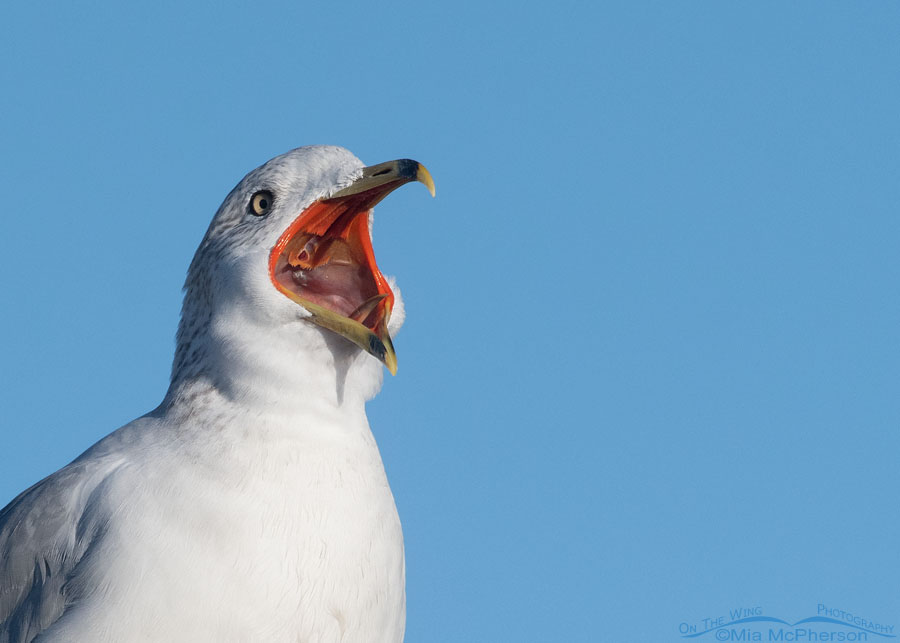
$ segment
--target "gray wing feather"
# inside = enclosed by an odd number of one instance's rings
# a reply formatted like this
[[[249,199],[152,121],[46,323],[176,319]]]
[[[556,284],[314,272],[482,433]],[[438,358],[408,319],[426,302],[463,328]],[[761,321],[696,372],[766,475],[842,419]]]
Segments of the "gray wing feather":
[[[23,492],[0,512],[0,643],[28,643],[62,616],[72,599],[67,593],[67,583],[74,575],[81,560],[102,534],[105,523],[100,511],[95,511],[106,480],[115,469],[107,458],[91,459],[85,455]]]

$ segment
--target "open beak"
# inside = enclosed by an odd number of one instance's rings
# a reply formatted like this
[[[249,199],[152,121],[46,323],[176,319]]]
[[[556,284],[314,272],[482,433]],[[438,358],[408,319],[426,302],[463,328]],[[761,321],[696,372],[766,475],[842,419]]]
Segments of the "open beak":
[[[434,197],[434,184],[430,174],[424,166],[413,160],[401,159],[363,168],[362,176],[346,187],[327,198],[314,202],[302,212],[282,234],[271,251],[269,263],[270,278],[277,289],[309,312],[311,321],[343,336],[382,361],[392,374],[396,374],[397,366],[396,354],[387,328],[394,302],[394,294],[376,264],[369,226],[369,214],[372,208],[391,192],[405,183],[416,181],[424,183]]]

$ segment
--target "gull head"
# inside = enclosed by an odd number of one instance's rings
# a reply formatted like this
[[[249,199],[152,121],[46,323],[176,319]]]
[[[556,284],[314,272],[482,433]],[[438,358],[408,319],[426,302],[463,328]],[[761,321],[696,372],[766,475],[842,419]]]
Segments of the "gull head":
[[[247,174],[227,196],[212,221],[188,271],[173,377],[190,373],[203,363],[216,362],[219,368],[227,368],[226,360],[265,362],[263,353],[279,353],[274,362],[305,347],[308,354],[334,353],[378,359],[393,374],[398,364],[391,337],[403,323],[403,302],[394,280],[385,276],[377,265],[372,240],[373,207],[399,186],[417,180],[435,194],[431,175],[419,162],[403,159],[366,166],[349,151],[335,146],[301,147],[275,158]]]

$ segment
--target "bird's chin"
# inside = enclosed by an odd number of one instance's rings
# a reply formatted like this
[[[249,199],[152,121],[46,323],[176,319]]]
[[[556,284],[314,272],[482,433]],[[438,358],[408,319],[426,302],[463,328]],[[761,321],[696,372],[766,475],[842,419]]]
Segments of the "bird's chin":
[[[415,161],[401,160],[364,168],[361,177],[329,198],[316,201],[299,214],[277,241],[270,254],[269,269],[271,281],[277,289],[310,313],[310,321],[337,333],[379,359],[392,374],[396,374],[397,362],[388,327],[395,297],[390,285],[376,264],[369,226],[371,209],[388,194],[404,183],[415,180],[425,183],[433,193],[433,183],[426,169]]]

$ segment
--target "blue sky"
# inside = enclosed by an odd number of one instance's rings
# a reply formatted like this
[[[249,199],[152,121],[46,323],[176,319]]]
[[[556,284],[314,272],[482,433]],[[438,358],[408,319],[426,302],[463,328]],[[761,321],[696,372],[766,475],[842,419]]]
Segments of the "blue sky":
[[[406,529],[409,641],[680,640],[679,628],[747,606],[792,622],[815,614],[819,603],[900,627],[900,522],[897,509],[900,412],[900,4],[827,2],[417,3],[219,3],[83,4],[4,3],[0,47],[0,178],[6,213],[0,265],[2,291],[0,505],[110,431],[157,405],[166,388],[185,270],[210,218],[229,189],[249,170],[289,148],[311,143],[343,144],[369,164],[405,156],[425,162],[436,179],[437,200],[409,187],[379,206],[374,240],[380,266],[402,286],[409,318],[396,343],[400,368],[368,410]]]

